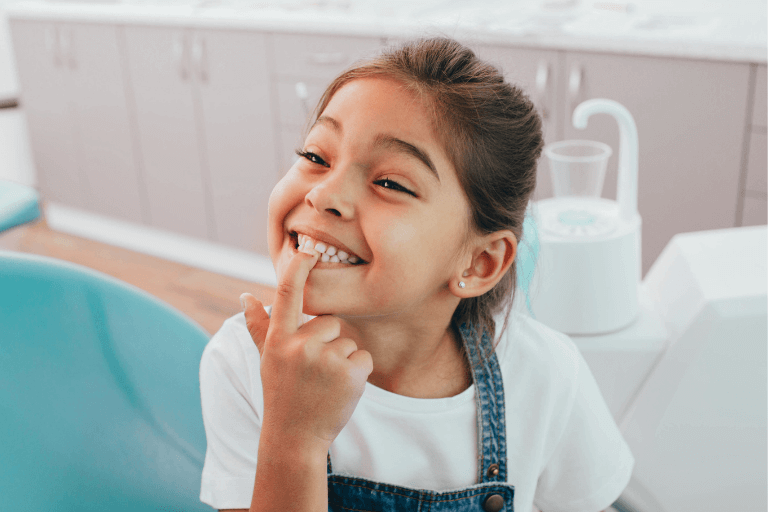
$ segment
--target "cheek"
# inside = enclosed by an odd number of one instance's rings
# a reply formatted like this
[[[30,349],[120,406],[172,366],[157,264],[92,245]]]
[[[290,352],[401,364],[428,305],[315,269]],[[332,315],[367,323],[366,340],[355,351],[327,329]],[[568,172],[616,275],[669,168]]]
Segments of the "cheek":
[[[406,253],[413,250],[420,238],[416,225],[397,219],[377,223],[378,239],[382,247],[386,247],[388,252],[401,253]]]
[[[422,288],[418,283],[431,280],[434,275],[434,265],[440,265],[440,243],[425,226],[400,220],[391,220],[386,226],[382,226],[376,237],[377,249],[385,263],[382,276],[389,287],[402,288],[404,284],[408,287],[415,289]]]
[[[270,195],[268,205],[268,213],[270,224],[275,221],[280,214],[284,207],[290,179],[288,175],[286,175],[274,187]]]
[[[270,195],[268,203],[268,241],[270,252],[274,257],[275,251],[279,251],[282,244],[284,232],[284,225],[286,217],[290,212],[301,200],[300,192],[289,172],[273,189]]]

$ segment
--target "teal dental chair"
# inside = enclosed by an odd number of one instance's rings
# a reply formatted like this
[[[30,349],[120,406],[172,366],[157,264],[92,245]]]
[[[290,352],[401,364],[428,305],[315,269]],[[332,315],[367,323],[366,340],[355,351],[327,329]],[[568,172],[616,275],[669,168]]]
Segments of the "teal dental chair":
[[[212,511],[198,499],[206,443],[199,396],[199,363],[209,335],[197,324],[166,304],[132,286],[82,266],[38,256],[0,251],[0,510],[39,511]]]
[[[35,189],[9,181],[4,180],[0,180],[0,233],[13,227],[35,220],[40,216],[39,201],[39,196]]]

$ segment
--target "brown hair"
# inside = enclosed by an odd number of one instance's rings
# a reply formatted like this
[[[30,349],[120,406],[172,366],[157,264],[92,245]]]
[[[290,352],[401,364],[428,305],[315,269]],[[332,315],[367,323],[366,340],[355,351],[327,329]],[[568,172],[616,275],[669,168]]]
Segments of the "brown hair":
[[[385,77],[398,80],[419,97],[433,114],[434,128],[458,174],[458,178],[470,204],[472,227],[468,225],[466,243],[472,233],[487,234],[506,229],[513,231],[519,243],[523,237],[523,223],[527,205],[536,185],[537,162],[543,147],[541,120],[532,102],[521,89],[506,82],[499,70],[477,58],[472,50],[449,38],[432,38],[417,40],[386,50],[380,55],[356,65],[339,75],[326,89],[314,113],[313,120],[320,116],[335,93],[347,83],[358,78]],[[503,310],[508,314],[513,305],[516,288],[516,260],[494,288],[481,296],[462,300],[453,315],[453,321],[456,326],[467,323],[492,335],[495,331],[494,315]]]

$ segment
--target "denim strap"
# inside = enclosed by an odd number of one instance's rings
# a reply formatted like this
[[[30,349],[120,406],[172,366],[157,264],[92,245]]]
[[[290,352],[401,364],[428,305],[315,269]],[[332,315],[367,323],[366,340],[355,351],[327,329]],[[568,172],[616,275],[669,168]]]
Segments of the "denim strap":
[[[505,421],[505,399],[501,371],[491,339],[487,331],[483,333],[480,343],[476,343],[476,329],[463,323],[459,328],[470,365],[475,389],[475,398],[477,406],[478,440],[478,483],[499,482],[507,482],[506,428]]]

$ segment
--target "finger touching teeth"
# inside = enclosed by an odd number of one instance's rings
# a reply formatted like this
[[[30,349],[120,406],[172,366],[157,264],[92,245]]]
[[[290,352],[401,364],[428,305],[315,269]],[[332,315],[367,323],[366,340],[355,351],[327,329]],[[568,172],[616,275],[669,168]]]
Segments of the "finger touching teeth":
[[[296,249],[309,254],[320,253],[320,262],[326,262],[348,264],[352,265],[364,263],[362,259],[354,255],[351,255],[342,250],[325,242],[319,242],[307,235],[301,234],[297,234],[296,239],[298,243]]]
[[[299,251],[312,255],[314,255],[316,252],[313,246],[311,241],[308,240],[303,243],[305,244],[300,244],[299,249]]]

